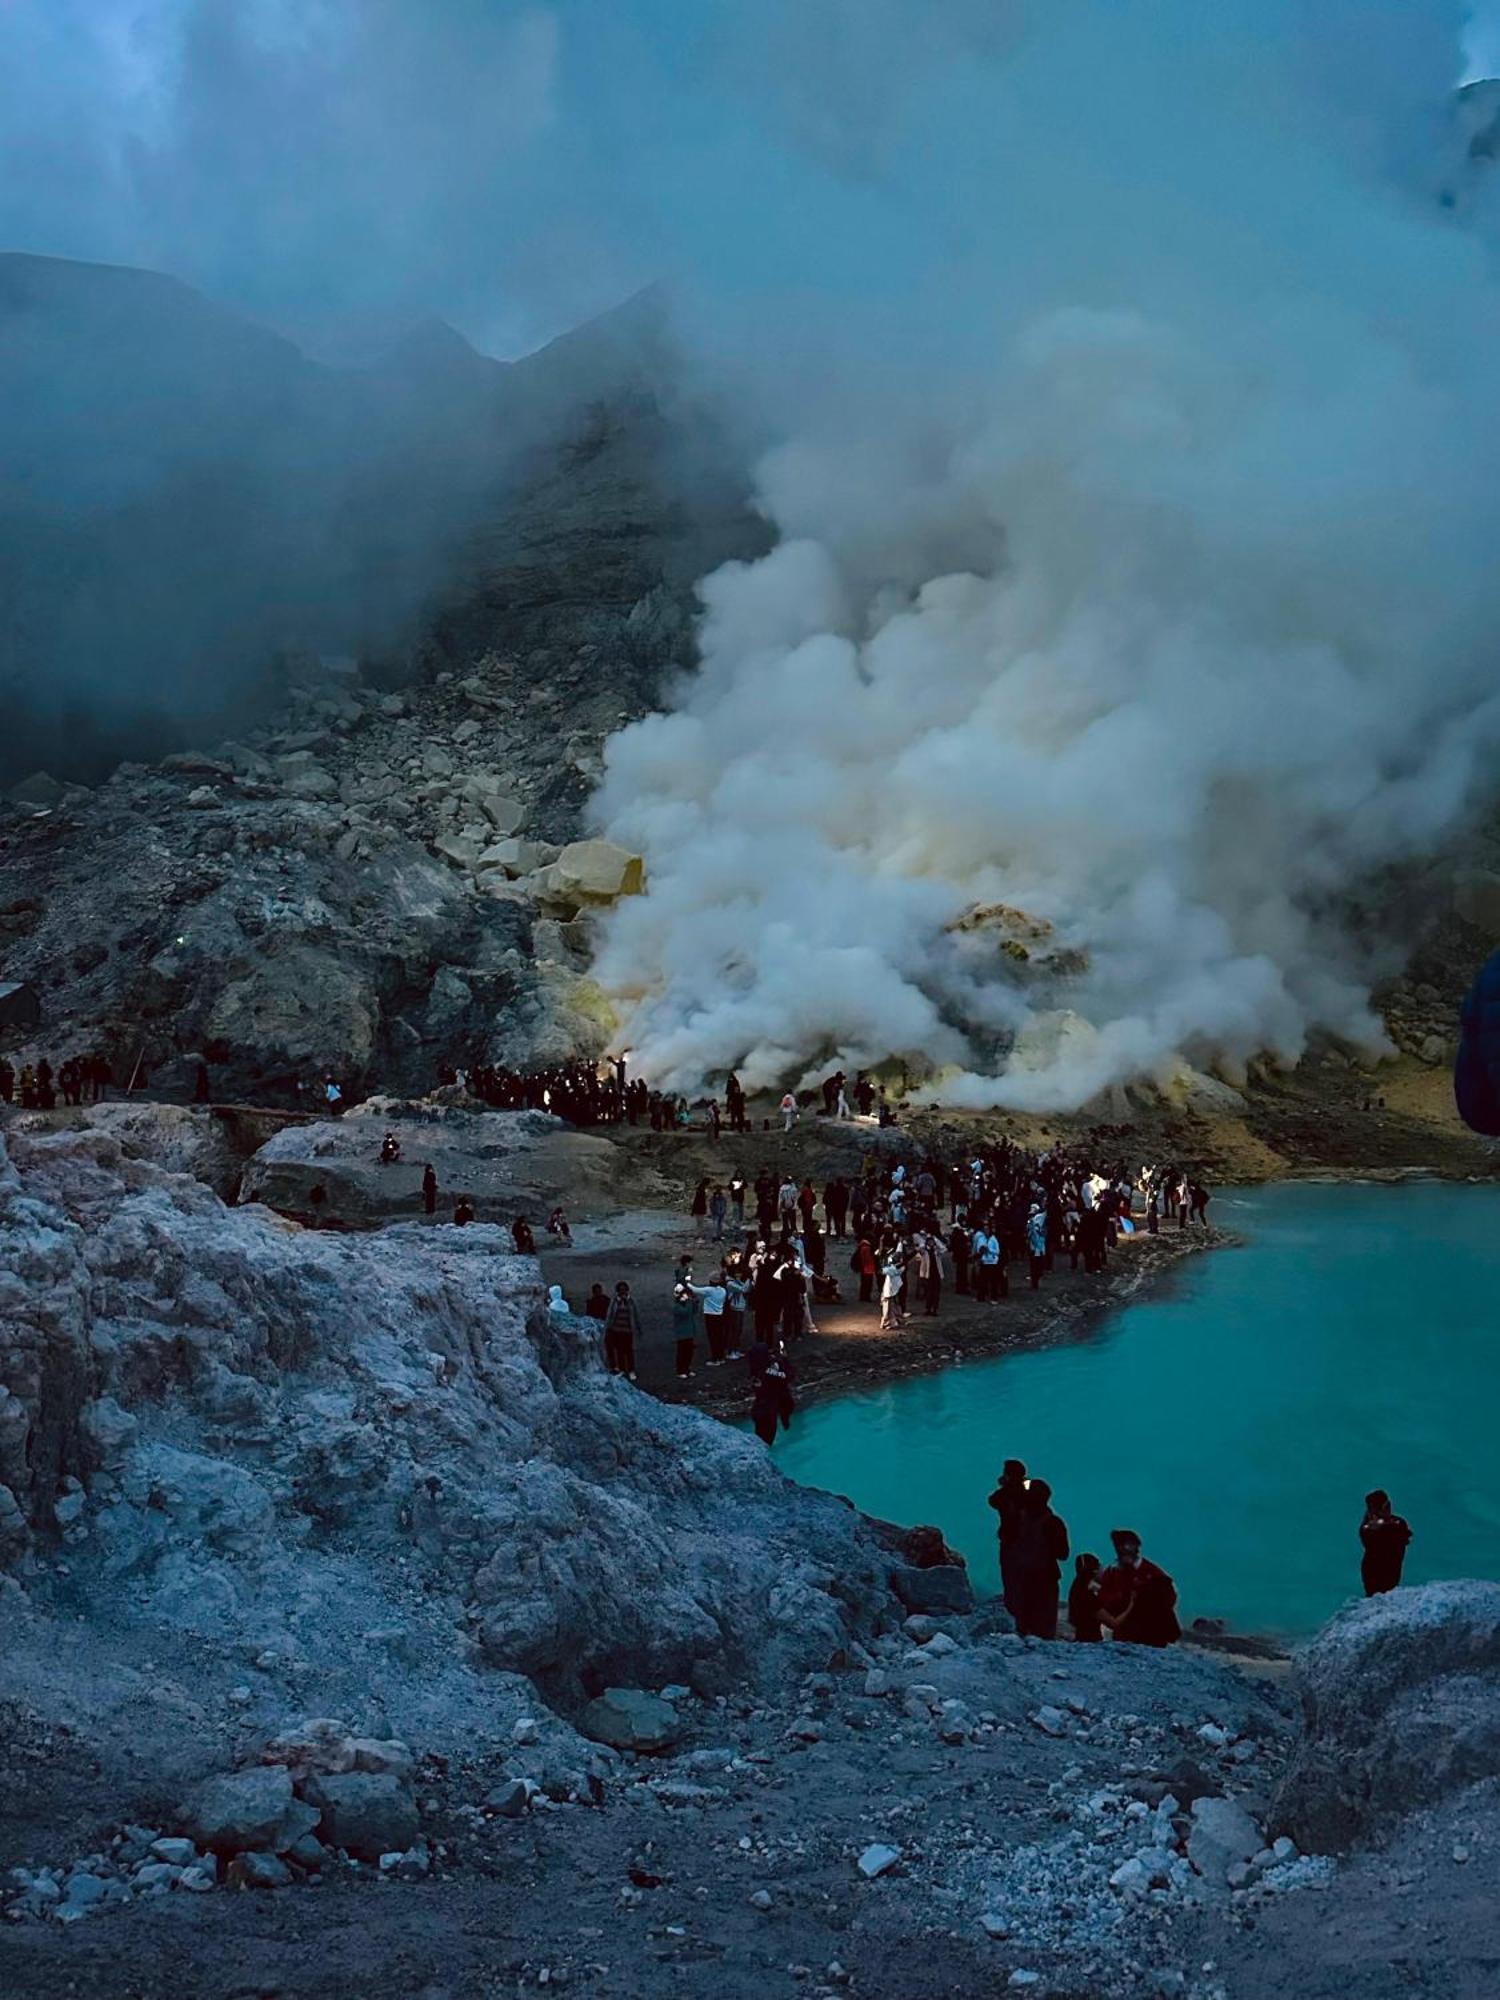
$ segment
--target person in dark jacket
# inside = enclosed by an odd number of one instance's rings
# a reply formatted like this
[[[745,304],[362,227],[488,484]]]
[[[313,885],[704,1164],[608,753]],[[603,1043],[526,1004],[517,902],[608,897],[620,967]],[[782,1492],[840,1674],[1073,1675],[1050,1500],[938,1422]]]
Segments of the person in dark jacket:
[[[621,1280],[616,1283],[614,1297],[609,1303],[605,1320],[604,1340],[606,1365],[609,1373],[623,1376],[632,1381],[636,1379],[635,1343],[641,1331],[638,1309],[632,1297],[628,1281]]]
[[[535,1255],[534,1233],[528,1219],[524,1216],[516,1219],[512,1225],[512,1234],[516,1252],[525,1255]]]
[[[1359,1528],[1362,1549],[1361,1576],[1366,1597],[1391,1591],[1400,1585],[1406,1550],[1412,1538],[1412,1531],[1407,1522],[1393,1511],[1388,1494],[1379,1488],[1366,1495],[1365,1512]]]
[[[1061,1565],[1070,1552],[1066,1526],[1051,1508],[1051,1487],[1042,1479],[1031,1479],[1028,1486],[1010,1559],[1017,1605],[1014,1613],[1018,1635],[1052,1640],[1057,1634]]]
[[[790,1365],[779,1355],[772,1359],[756,1386],[751,1410],[752,1424],[763,1443],[770,1447],[774,1442],[779,1428],[789,1428],[794,1406]]]
[[[425,1213],[429,1216],[435,1215],[438,1196],[438,1180],[431,1162],[424,1164],[422,1180],[422,1194]]]
[[[999,1481],[988,1502],[998,1515],[999,1564],[1004,1604],[1014,1617],[1017,1609],[1016,1590],[1018,1575],[1013,1566],[1012,1553],[1020,1533],[1026,1503],[1027,1477],[1025,1464],[1018,1460],[1005,1460]]]
[[[1101,1565],[1098,1556],[1091,1553],[1082,1553],[1076,1558],[1074,1579],[1070,1587],[1067,1603],[1068,1620],[1075,1642],[1098,1643],[1102,1641],[1102,1626],[1099,1606]]]
[[[693,1375],[699,1319],[699,1302],[696,1288],[684,1279],[673,1287],[672,1322],[675,1345],[675,1370],[679,1379],[689,1379]]]
[[[474,1201],[465,1193],[456,1200],[453,1215],[454,1224],[465,1225],[473,1222],[477,1216]]]
[[[584,1316],[602,1324],[608,1319],[610,1300],[602,1284],[596,1281],[592,1286],[584,1306]]]
[[[1141,1556],[1141,1539],[1134,1531],[1121,1529],[1111,1533],[1117,1561],[1100,1577],[1100,1619],[1118,1641],[1162,1648],[1176,1642],[1181,1633],[1175,1610],[1177,1595],[1171,1576]]]

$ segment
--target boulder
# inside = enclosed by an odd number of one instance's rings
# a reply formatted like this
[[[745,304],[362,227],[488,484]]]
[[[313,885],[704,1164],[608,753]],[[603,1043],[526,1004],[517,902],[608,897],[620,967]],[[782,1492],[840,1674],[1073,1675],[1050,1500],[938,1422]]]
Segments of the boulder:
[[[343,1774],[314,1777],[305,1786],[306,1801],[319,1810],[318,1836],[326,1846],[340,1848],[361,1859],[378,1862],[383,1853],[407,1850],[418,1838],[419,1826],[415,1803],[409,1788],[394,1774],[354,1771]]]
[[[66,793],[66,788],[46,771],[37,771],[11,788],[8,796],[13,803],[36,810],[49,810],[60,804]]]
[[[318,1813],[295,1798],[289,1773],[280,1767],[255,1767],[205,1781],[183,1806],[178,1817],[185,1833],[197,1846],[225,1856],[255,1850],[273,1853],[283,1852],[317,1824]]]
[[[584,1734],[613,1748],[656,1754],[671,1748],[682,1736],[683,1724],[674,1706],[660,1697],[638,1689],[610,1688],[585,1706],[577,1724]]]
[[[326,770],[314,763],[304,766],[284,773],[280,780],[282,790],[291,798],[314,801],[338,798],[339,784]]]
[[[927,1567],[900,1566],[892,1570],[891,1583],[895,1594],[910,1612],[933,1615],[966,1614],[974,1609],[974,1598],[966,1569],[959,1565],[944,1564]]]
[[[527,875],[555,860],[561,851],[554,845],[514,836],[491,842],[480,854],[476,864],[479,872],[500,871],[511,877]]]
[[[232,1865],[229,1880],[249,1888],[272,1889],[287,1887],[293,1882],[293,1875],[287,1865],[273,1854],[251,1851],[238,1857]]]
[[[443,834],[433,841],[434,851],[461,868],[473,869],[478,862],[482,851],[480,842],[471,836],[464,834]]]
[[[94,1399],[84,1405],[79,1420],[87,1468],[91,1471],[114,1471],[122,1464],[134,1445],[138,1434],[138,1420],[112,1397],[105,1396]]]
[[[1343,1850],[1407,1813],[1500,1774],[1500,1583],[1454,1580],[1388,1593],[1352,1605],[1330,1623],[1299,1658],[1305,1725],[1276,1801],[1276,1823],[1294,1837],[1305,1853]]]
[[[574,842],[564,847],[556,860],[536,872],[531,878],[538,899],[569,906],[610,904],[623,896],[643,893],[645,882],[643,858],[605,840],[592,839]]]
[[[527,815],[525,805],[515,797],[504,779],[493,773],[474,773],[463,782],[458,796],[476,808],[498,836],[513,835],[524,822]]]
[[[524,1815],[530,1803],[533,1788],[523,1779],[514,1779],[499,1785],[490,1792],[485,1801],[486,1808],[503,1818],[516,1818]]]
[[[1201,1875],[1216,1886],[1224,1886],[1232,1867],[1249,1862],[1264,1846],[1261,1831],[1240,1804],[1225,1797],[1203,1796],[1195,1800],[1191,1808],[1193,1824],[1187,1842],[1188,1857]]]

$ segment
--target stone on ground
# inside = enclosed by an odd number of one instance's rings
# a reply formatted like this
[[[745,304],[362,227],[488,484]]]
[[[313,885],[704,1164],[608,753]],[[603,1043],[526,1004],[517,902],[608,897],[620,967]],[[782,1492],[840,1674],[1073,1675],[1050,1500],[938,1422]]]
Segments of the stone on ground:
[[[674,1707],[660,1697],[635,1688],[609,1688],[585,1706],[578,1725],[585,1735],[618,1749],[650,1754],[669,1750],[683,1736],[683,1721]]]

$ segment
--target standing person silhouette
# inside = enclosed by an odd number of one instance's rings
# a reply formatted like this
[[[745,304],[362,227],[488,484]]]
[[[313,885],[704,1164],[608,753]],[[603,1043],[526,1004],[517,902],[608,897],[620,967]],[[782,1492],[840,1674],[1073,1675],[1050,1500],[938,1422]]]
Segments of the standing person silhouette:
[[[1009,1458],[1004,1463],[999,1481],[988,1502],[998,1515],[998,1548],[1003,1600],[1013,1617],[1017,1615],[1019,1603],[1019,1567],[1013,1558],[1021,1532],[1027,1497],[1027,1476],[1025,1463]]]
[[[1069,1554],[1067,1527],[1051,1507],[1051,1488],[1045,1480],[1030,1479],[1010,1560],[1017,1603],[1014,1613],[1018,1635],[1053,1640],[1057,1635],[1061,1564]]]
[[[1406,1550],[1412,1538],[1412,1531],[1405,1519],[1394,1513],[1388,1494],[1382,1488],[1367,1493],[1364,1516],[1359,1529],[1362,1547],[1361,1576],[1366,1597],[1388,1592],[1400,1586]]]

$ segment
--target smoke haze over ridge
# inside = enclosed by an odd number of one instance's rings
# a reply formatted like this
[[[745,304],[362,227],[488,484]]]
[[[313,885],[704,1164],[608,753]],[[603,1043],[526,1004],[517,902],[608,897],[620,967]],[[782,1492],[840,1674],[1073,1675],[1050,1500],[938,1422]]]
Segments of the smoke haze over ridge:
[[[157,265],[328,350],[437,310],[493,351],[515,351],[665,274],[706,377],[734,394],[748,434],[775,438],[757,477],[780,548],[706,581],[705,668],[676,708],[613,743],[599,823],[647,853],[652,891],[614,918],[598,966],[651,1073],[686,1086],[736,1061],[758,1080],[898,1053],[966,1073],[943,1098],[1055,1105],[1186,1055],[1231,1066],[1264,1046],[1294,1054],[1311,1024],[1373,1040],[1367,965],[1333,914],[1346,885],[1443,837],[1486,793],[1495,737],[1492,414],[1494,188],[1445,211],[1450,93],[1494,27],[1441,0],[1243,0],[1124,9],[1095,0],[742,0],[700,13],[672,0],[445,0],[0,0],[0,240],[35,251]],[[948,929],[976,901],[1013,904],[1052,924],[1072,974],[1017,973],[989,939]]]
[[[761,323],[742,300],[739,351],[774,355],[779,381],[747,362],[785,440],[760,466],[759,491],[783,541],[767,559],[708,579],[703,668],[672,714],[637,724],[610,744],[599,822],[647,857],[649,893],[617,911],[596,969],[627,1009],[622,1039],[653,1077],[687,1088],[735,1063],[755,1083],[901,1056],[943,1070],[942,1101],[1064,1109],[1112,1082],[1167,1072],[1178,1056],[1232,1067],[1266,1048],[1293,1057],[1314,1025],[1378,1046],[1365,962],[1338,928],[1336,897],[1369,869],[1430,848],[1487,792],[1500,723],[1492,429],[1497,291],[1489,243],[1437,203],[1445,103],[1462,63],[1458,9],[1166,4],[1145,10],[1066,0],[1012,15],[999,45],[955,49],[904,81],[893,44],[880,132],[850,135],[868,186],[895,189],[886,263],[853,307]],[[993,942],[947,929],[977,902],[1013,905],[1050,924],[1084,970],[1062,980],[1014,978]]]

